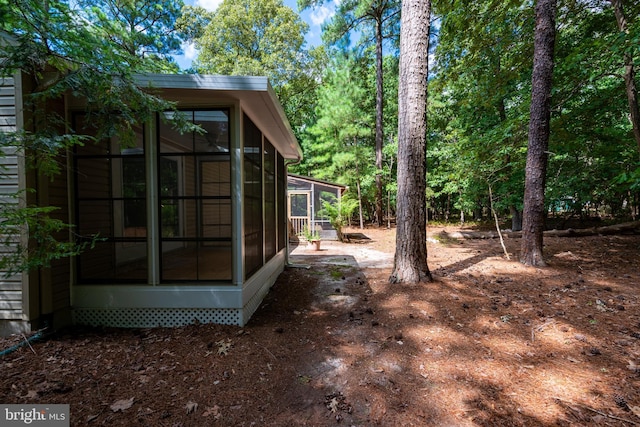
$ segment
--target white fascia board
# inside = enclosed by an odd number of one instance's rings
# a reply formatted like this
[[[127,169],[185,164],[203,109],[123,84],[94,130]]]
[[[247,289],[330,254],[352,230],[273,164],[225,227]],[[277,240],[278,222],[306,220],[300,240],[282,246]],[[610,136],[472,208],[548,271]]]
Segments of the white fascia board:
[[[290,173],[288,173],[288,178],[290,178],[304,181],[309,183],[314,182],[326,186],[332,187],[336,189],[344,191],[348,186],[319,179],[313,177],[301,175]]]
[[[303,156],[302,150],[294,134],[285,112],[277,97],[273,88],[269,85],[266,94],[264,94],[265,102],[267,105],[267,111],[271,112],[272,126],[279,134],[290,136],[283,141],[274,140],[274,137],[269,137],[269,123],[264,124],[265,130],[263,130],[273,145],[284,142],[288,145],[286,152],[292,154],[284,157],[289,159],[302,160]]]
[[[259,76],[234,76],[212,75],[184,74],[141,74],[136,76],[136,83],[143,87],[175,89],[198,89],[222,91],[267,91],[269,87],[268,78]]]

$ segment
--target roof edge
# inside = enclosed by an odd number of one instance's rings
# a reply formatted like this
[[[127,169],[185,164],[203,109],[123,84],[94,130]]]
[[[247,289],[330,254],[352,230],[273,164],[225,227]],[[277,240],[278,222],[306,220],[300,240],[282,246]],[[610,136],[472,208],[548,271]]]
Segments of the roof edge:
[[[333,182],[323,180],[308,176],[301,175],[290,173],[288,173],[289,178],[290,177],[304,180],[327,185],[346,190],[349,187],[346,185],[340,184]]]
[[[214,75],[188,74],[135,74],[135,82],[141,86],[152,88],[181,89],[198,89],[221,90],[234,90],[264,92],[269,91],[270,85],[267,77],[259,76],[236,76]]]
[[[300,161],[303,157],[302,149],[294,133],[285,111],[267,77],[261,76],[236,76],[189,74],[150,74],[138,74],[134,76],[136,84],[144,88],[155,89],[195,89],[221,91],[253,92],[260,95],[264,102],[271,110],[285,139],[284,143],[289,146],[290,159],[294,159]]]

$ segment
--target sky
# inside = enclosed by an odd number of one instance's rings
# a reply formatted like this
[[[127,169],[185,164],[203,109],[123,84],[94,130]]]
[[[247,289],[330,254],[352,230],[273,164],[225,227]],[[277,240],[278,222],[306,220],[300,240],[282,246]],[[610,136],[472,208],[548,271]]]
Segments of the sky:
[[[331,18],[335,12],[335,2],[340,0],[334,0],[332,1],[327,1],[325,5],[311,10],[306,10],[302,12],[301,17],[309,26],[309,30],[306,35],[307,47],[316,46],[321,44],[321,26],[326,20]],[[176,55],[175,58],[182,69],[188,69],[191,65],[192,61],[196,58],[197,52],[192,45],[183,45],[183,55]],[[223,0],[185,0],[185,4],[200,6],[210,11],[214,11]],[[283,0],[283,3],[298,13],[297,0]]]

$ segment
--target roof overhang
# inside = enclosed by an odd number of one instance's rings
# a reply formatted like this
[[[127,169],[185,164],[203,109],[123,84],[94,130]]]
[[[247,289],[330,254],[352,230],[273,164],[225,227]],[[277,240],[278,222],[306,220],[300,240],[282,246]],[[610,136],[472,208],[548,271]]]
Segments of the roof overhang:
[[[136,76],[136,82],[140,87],[159,90],[162,98],[178,103],[178,107],[185,106],[192,107],[217,105],[226,102],[239,102],[242,109],[260,129],[285,159],[302,160],[302,150],[292,130],[283,108],[267,78],[259,76],[235,76],[180,74],[145,74]]]
[[[348,186],[341,184],[336,183],[315,178],[308,176],[301,175],[289,173],[287,178],[291,178],[308,182],[316,183],[335,188],[340,190],[341,194],[345,192],[348,188]]]

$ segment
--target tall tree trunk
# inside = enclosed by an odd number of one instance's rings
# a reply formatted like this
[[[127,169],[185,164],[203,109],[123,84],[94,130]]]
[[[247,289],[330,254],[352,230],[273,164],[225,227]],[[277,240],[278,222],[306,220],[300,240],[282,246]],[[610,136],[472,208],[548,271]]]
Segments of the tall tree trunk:
[[[511,230],[515,232],[516,231],[521,231],[522,229],[522,212],[517,209],[514,205],[510,205],[509,207],[511,215]]]
[[[359,227],[362,231],[364,229],[363,212],[362,202],[361,187],[360,183],[361,179],[359,169],[358,156],[356,151],[356,174],[357,180],[356,178],[357,193],[359,213]],[[357,139],[358,138],[354,137],[354,146],[358,147],[357,146]]]
[[[637,89],[635,83],[635,72],[632,54],[627,50],[624,55],[624,59],[625,71],[624,76],[626,91],[630,113],[630,118],[632,125],[634,137],[640,152],[640,111],[637,96]],[[613,6],[619,32],[628,33],[626,17],[624,13],[622,0],[610,0]]]
[[[383,97],[383,47],[382,16],[376,17],[376,130],[375,135],[376,169],[375,182],[376,180],[376,221],[378,226],[382,226],[383,222],[383,185],[382,181],[383,169],[383,154],[382,156],[384,134],[383,127],[383,110],[384,106]]]
[[[511,217],[511,231],[522,231],[522,212],[517,209],[513,204],[509,206]],[[501,97],[498,102],[498,112],[501,124],[502,123],[506,122],[507,118],[505,101],[503,97]],[[506,172],[510,173],[512,171],[510,155],[508,153],[505,157]],[[496,75],[501,75],[501,62],[499,57],[498,59]]]
[[[363,211],[361,193],[360,178],[358,178],[356,182],[357,188],[358,205],[359,211],[359,227],[362,231],[364,228]]]
[[[388,188],[387,193],[387,228],[390,229],[391,227],[391,220],[392,216],[391,207],[391,192]],[[393,169],[394,160],[392,155],[391,158],[389,162],[389,172],[390,174],[389,179],[391,179],[391,173]]]
[[[547,156],[550,130],[550,117],[552,78],[554,62],[556,0],[538,0],[536,4],[536,23],[534,41],[534,51],[529,131],[525,176],[525,187],[523,217],[523,236],[521,244],[521,262],[527,265],[538,266],[545,266],[543,255],[543,236],[545,216],[544,196],[548,155]]]
[[[430,0],[403,0],[401,12],[400,59],[398,121],[398,174],[396,247],[393,272],[388,280],[392,283],[415,283],[432,279],[427,263],[426,228],[426,137],[427,125],[426,116],[429,38],[431,4]]]

